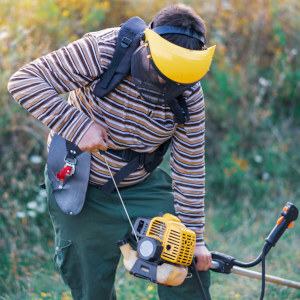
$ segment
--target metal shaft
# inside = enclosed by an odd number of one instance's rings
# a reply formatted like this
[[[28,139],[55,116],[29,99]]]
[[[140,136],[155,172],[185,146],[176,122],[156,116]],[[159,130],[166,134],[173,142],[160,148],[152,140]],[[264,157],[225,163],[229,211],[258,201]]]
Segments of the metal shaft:
[[[266,274],[265,279],[268,282],[274,283],[278,285],[282,285],[290,287],[297,289],[300,289],[300,282],[297,282],[269,275]],[[249,270],[234,266],[231,270],[231,273],[237,274],[239,275],[257,279],[261,280],[262,278],[262,274],[258,272]],[[219,266],[218,262],[214,261],[212,263],[212,268],[210,269],[218,268]]]

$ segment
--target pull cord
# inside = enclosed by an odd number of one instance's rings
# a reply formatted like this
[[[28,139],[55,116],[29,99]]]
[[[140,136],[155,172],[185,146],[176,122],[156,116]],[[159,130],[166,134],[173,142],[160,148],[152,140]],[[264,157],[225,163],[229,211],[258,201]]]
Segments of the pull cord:
[[[106,164],[111,177],[117,192],[120,200],[121,202],[127,217],[135,237],[135,238],[138,243],[138,238],[135,230],[128,213],[123,200],[120,193],[116,183],[113,176],[110,168],[105,156],[101,150],[100,153],[104,158]]]

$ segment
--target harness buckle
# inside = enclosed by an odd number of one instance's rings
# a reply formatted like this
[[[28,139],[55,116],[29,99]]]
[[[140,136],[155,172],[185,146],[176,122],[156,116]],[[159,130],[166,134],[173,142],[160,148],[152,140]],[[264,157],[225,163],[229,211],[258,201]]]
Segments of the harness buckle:
[[[67,174],[68,176],[72,176],[75,172],[76,167],[75,167],[77,163],[77,159],[75,157],[71,158],[71,157],[66,155],[64,159],[65,165],[65,167],[70,167],[71,169],[71,174]]]
[[[146,155],[145,153],[140,153],[139,158],[139,162],[140,164],[144,164],[145,162],[145,156],[146,158],[145,154]]]
[[[121,41],[121,46],[124,48],[128,48],[132,41],[133,40],[127,37],[124,37]]]
[[[121,157],[123,161],[127,161],[127,162],[131,160],[134,156],[134,151],[133,151],[130,149],[125,149],[127,150],[123,150],[122,153]]]

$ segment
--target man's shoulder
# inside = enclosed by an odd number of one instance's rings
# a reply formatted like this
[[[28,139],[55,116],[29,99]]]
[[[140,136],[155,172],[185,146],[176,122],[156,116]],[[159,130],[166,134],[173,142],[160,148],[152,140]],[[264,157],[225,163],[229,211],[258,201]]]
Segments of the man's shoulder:
[[[99,46],[100,45],[107,44],[109,45],[116,44],[117,37],[119,33],[120,29],[120,27],[115,27],[113,28],[109,28],[97,31],[91,32],[85,34],[84,37],[91,37],[95,39]]]
[[[98,50],[101,58],[100,63],[101,65],[108,66],[111,62],[112,57],[115,51],[117,39],[120,29],[120,27],[116,27],[114,28],[109,28],[93,32],[90,32],[84,35],[85,38],[89,38],[93,39],[94,43],[97,44]]]
[[[192,95],[202,95],[203,91],[202,92],[202,87],[200,81],[197,82],[191,87],[182,94],[186,97],[190,97]]]

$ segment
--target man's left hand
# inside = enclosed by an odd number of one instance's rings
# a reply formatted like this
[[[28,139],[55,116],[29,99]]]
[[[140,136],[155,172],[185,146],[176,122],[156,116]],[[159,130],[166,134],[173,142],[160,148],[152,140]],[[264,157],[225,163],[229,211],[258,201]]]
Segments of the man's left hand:
[[[195,255],[197,259],[197,263],[196,266],[198,271],[205,271],[209,269],[212,265],[212,260],[210,251],[209,251],[205,245],[196,245],[195,251],[194,255]]]

